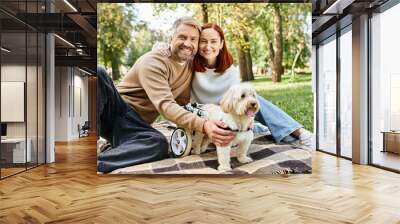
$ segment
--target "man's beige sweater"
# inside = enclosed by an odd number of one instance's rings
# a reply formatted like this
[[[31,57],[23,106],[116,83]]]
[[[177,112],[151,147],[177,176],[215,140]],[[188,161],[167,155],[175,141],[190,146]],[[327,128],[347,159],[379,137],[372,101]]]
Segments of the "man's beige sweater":
[[[182,65],[172,56],[164,56],[156,51],[152,51],[145,54],[138,59],[134,65],[128,72],[117,87],[118,91],[124,100],[139,113],[142,118],[149,124],[153,123],[159,114],[171,121],[182,127],[198,131],[202,131],[205,120],[179,106],[189,102],[190,98],[190,85],[192,77],[192,63],[186,63]]]

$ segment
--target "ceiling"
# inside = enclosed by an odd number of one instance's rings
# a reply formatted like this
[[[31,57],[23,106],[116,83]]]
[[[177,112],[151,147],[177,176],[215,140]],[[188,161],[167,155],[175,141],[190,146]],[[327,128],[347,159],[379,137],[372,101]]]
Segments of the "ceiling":
[[[22,54],[26,55],[25,48],[25,35],[18,35],[18,33],[23,33],[27,30],[27,41],[30,42],[34,35],[29,35],[29,32],[49,32],[57,34],[55,37],[55,60],[56,66],[77,66],[94,74],[96,70],[97,57],[96,54],[96,27],[97,23],[96,12],[96,0],[0,0],[0,18],[2,34],[2,45],[5,46],[7,41],[7,48],[12,49],[15,54]],[[28,55],[32,52],[36,51],[36,45],[28,43],[26,51]]]
[[[353,18],[358,16],[371,10],[371,12],[388,1],[389,0],[312,0],[312,28],[313,44],[316,44],[325,39],[333,34],[339,29],[341,29],[350,24],[351,24]]]

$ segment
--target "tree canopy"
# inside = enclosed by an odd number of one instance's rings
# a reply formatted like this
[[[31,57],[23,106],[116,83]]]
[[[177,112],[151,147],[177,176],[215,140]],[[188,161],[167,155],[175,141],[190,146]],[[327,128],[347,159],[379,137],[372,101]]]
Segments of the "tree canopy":
[[[272,3],[153,3],[152,8],[153,20],[172,20],[170,14],[176,14],[181,9],[185,10],[185,15],[192,16],[201,23],[212,22],[221,26],[224,31],[228,47],[232,54],[235,63],[238,67],[243,81],[254,79],[254,74],[261,75],[271,75],[273,81],[279,82],[284,73],[294,76],[297,70],[309,69],[310,65],[311,31],[311,4]],[[151,50],[153,45],[158,41],[167,42],[167,34],[164,30],[151,27],[149,21],[140,20],[136,9],[141,4],[106,4],[111,6],[104,7],[99,4],[98,17],[98,40],[99,58],[107,67],[114,58],[119,58],[117,62],[131,67],[138,57]],[[107,13],[103,12],[108,9]]]
[[[97,28],[97,47],[99,63],[105,66],[106,68],[111,66],[112,69],[113,79],[118,79],[120,75],[119,72],[119,67],[125,56],[126,44],[132,41],[131,36],[131,31],[133,27],[132,22],[134,15],[134,8],[132,4],[128,4],[124,5],[120,4],[98,4],[97,11],[97,17],[98,21]]]

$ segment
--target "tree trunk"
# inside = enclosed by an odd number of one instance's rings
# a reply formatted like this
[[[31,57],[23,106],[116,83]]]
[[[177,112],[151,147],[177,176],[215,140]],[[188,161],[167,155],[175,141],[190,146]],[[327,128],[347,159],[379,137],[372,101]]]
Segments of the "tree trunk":
[[[284,72],[284,69],[282,65],[283,53],[283,49],[282,28],[282,20],[279,6],[275,5],[274,4],[272,8],[273,10],[272,15],[273,13],[274,20],[273,18],[274,35],[274,41],[273,45],[270,41],[271,69],[272,67],[272,81],[275,82],[279,82],[281,81],[281,77]]]
[[[237,53],[239,68],[240,76],[242,81],[248,81],[247,70],[248,69],[246,57],[246,53],[245,52],[242,48],[238,47],[237,48]]]
[[[203,23],[204,24],[208,23],[208,7],[206,3],[202,3],[201,6],[202,17]]]
[[[252,59],[251,55],[250,50],[247,50],[245,53],[246,65],[247,63],[246,69],[247,77],[247,81],[254,80],[254,76],[252,68]]]
[[[107,59],[107,55],[109,52],[105,43],[103,41],[103,57],[104,67],[106,71],[108,70],[109,62],[108,57]]]
[[[294,69],[301,53],[302,52],[304,47],[303,46],[302,44],[301,44],[295,56],[294,60],[292,64],[291,71],[291,78],[293,79],[295,78],[295,74]]]
[[[252,68],[252,59],[250,49],[246,49],[245,52],[246,66],[247,64],[246,69],[247,79],[246,81],[254,80],[254,76]],[[245,35],[244,36],[244,40],[247,42],[245,43],[249,43],[249,38],[247,34]]]
[[[102,44],[103,46],[103,52],[102,53],[104,65],[105,70],[107,70],[107,66],[106,53],[106,48],[104,43]]]
[[[120,77],[119,64],[117,60],[112,56],[111,59],[112,76],[113,81],[114,80],[118,80]],[[112,52],[111,55],[113,55]]]

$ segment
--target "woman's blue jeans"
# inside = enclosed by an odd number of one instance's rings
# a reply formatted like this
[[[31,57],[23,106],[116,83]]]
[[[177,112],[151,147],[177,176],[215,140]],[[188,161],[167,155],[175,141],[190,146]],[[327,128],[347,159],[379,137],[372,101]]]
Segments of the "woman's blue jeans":
[[[260,110],[256,115],[255,120],[268,127],[269,131],[270,131],[272,136],[277,143],[279,143],[283,140],[285,142],[291,142],[296,140],[294,137],[290,136],[292,132],[304,126],[301,125],[290,116],[279,108],[264,98],[258,95],[258,99],[260,103]],[[257,129],[257,126],[254,127]],[[254,131],[257,132],[257,130]]]

